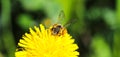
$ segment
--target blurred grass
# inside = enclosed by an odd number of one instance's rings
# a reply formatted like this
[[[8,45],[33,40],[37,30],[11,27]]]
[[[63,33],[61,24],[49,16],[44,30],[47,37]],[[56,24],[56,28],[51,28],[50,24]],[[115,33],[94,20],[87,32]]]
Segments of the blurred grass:
[[[116,0],[116,26],[115,24],[116,28],[116,29],[114,33],[114,41],[113,54],[114,57],[120,57],[120,0]]]
[[[116,30],[114,34],[114,44],[113,47],[114,45],[113,50],[113,57],[120,57],[120,30]]]
[[[12,33],[13,35],[11,25],[11,18],[10,20],[11,16],[10,13],[11,15],[11,4],[10,0],[2,0],[2,7],[1,20],[2,24],[1,22],[2,26],[2,37],[1,35],[2,38],[1,39],[3,40],[3,44],[5,45],[1,45],[0,49],[2,47],[4,47],[6,49],[6,54],[3,55],[6,57],[14,57],[15,45],[14,39]],[[1,50],[5,51],[4,49]]]
[[[86,11],[85,6],[85,1],[83,0],[78,0],[77,2],[76,0],[75,6],[76,6],[73,10],[76,12],[71,15],[72,17],[70,18],[74,18],[70,20],[73,21],[75,20],[75,23],[74,21],[71,28],[72,30],[72,32],[76,32],[80,34],[81,32],[82,34],[85,28],[85,22],[84,24],[85,17],[84,19],[85,13],[85,9]],[[76,16],[76,17],[75,18],[75,16]]]
[[[22,14],[18,16],[18,22],[17,20],[18,26],[19,24],[22,29],[28,30],[28,28],[33,27],[35,24],[35,22],[30,15],[26,14]],[[36,23],[36,25],[37,25],[37,24]]]
[[[112,53],[110,49],[110,47],[105,40],[105,37],[101,36],[103,35],[97,34],[93,37],[94,39],[92,41],[91,45],[91,49],[95,51],[92,52],[95,54],[91,54],[91,57],[112,57]]]
[[[116,25],[119,30],[120,28],[120,0],[116,0]]]

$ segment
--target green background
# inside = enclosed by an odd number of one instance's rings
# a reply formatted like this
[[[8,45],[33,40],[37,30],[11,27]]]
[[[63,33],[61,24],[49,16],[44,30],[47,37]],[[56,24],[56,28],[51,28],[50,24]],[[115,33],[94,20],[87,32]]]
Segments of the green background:
[[[56,23],[58,21],[58,15],[60,14],[61,10],[63,10],[65,15],[62,20],[59,20],[63,25],[69,24],[71,24],[66,27],[67,28],[69,33],[75,38],[76,42],[77,43],[79,47],[78,51],[80,52],[80,56],[78,57],[120,57],[120,0],[0,0],[0,57],[14,57],[14,53],[17,46],[17,44],[24,34],[25,32],[29,32],[29,27],[38,26],[40,25],[38,24],[43,24],[47,27],[48,27],[52,24]]]

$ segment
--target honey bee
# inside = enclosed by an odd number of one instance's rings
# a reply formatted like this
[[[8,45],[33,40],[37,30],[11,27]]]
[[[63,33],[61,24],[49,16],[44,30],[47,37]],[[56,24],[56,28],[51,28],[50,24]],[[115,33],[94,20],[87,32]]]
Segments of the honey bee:
[[[65,27],[64,27],[60,24],[54,24],[51,29],[51,30],[52,35],[58,35],[59,36],[65,34],[67,31]]]
[[[65,34],[67,31],[67,29],[63,26],[61,24],[57,24],[64,18],[64,13],[65,12],[61,11],[58,17],[58,22],[56,24],[52,24],[54,25],[50,28],[51,32],[52,35],[59,36]]]

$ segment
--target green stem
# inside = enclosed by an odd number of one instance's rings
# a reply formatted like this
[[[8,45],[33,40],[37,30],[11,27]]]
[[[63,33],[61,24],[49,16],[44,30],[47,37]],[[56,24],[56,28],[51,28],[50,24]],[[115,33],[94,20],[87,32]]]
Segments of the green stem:
[[[116,0],[116,26],[117,30],[116,28],[114,35],[114,39],[113,50],[113,57],[120,57],[120,44],[119,46],[120,42],[120,0]]]

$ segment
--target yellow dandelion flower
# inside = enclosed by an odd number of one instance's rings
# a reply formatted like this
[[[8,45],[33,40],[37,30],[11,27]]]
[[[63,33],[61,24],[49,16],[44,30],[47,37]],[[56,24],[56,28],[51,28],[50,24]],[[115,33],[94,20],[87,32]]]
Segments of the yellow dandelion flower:
[[[78,57],[79,53],[79,52],[76,51],[78,48],[77,44],[74,43],[75,40],[71,38],[73,37],[71,36],[66,32],[64,34],[58,35],[54,35],[50,33],[52,33],[51,28],[51,27],[47,29],[45,29],[43,25],[40,25],[40,28],[35,26],[35,28],[34,26],[35,30],[32,30],[30,27],[30,33],[25,33],[25,34],[22,38],[18,44],[18,46],[22,47],[21,48],[17,48],[15,53],[15,57]]]

